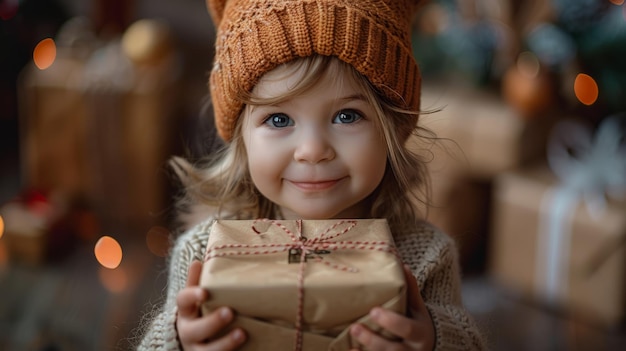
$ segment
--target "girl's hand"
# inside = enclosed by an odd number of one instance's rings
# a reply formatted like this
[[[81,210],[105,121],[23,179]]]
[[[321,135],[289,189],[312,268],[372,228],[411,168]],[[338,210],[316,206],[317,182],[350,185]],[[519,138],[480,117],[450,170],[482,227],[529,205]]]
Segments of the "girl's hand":
[[[412,274],[409,268],[405,266],[405,272],[408,288],[408,296],[411,316],[407,317],[398,313],[378,307],[373,308],[370,312],[370,316],[373,321],[388,332],[400,338],[400,341],[391,341],[372,331],[362,324],[354,324],[350,331],[352,336],[369,351],[385,351],[389,350],[398,351],[421,350],[430,351],[434,349],[435,335],[434,327],[429,313],[419,292],[416,280]]]
[[[194,261],[190,266],[186,286],[178,293],[177,298],[178,315],[176,321],[176,326],[179,338],[183,349],[188,351],[199,350],[234,350],[242,344],[246,338],[245,333],[240,329],[235,329],[228,334],[216,339],[213,338],[226,326],[233,320],[234,316],[233,311],[226,307],[222,307],[205,316],[201,316],[200,307],[203,301],[209,298],[209,292],[199,286],[199,282],[202,265],[201,261]]]

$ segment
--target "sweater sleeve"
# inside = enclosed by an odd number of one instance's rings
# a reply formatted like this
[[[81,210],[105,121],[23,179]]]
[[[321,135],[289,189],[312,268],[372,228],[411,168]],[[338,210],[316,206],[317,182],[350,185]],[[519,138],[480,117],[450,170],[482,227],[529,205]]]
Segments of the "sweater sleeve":
[[[398,248],[404,261],[411,269],[418,282],[420,291],[426,306],[430,313],[434,326],[436,337],[435,350],[485,350],[484,342],[479,331],[472,318],[462,305],[461,292],[461,278],[456,247],[452,238],[425,224],[420,226],[418,232],[396,239]]]
[[[164,305],[158,312],[149,325],[137,349],[139,351],[177,351],[182,349],[179,343],[176,328],[176,297],[179,291],[185,287],[188,273],[188,269],[192,261],[197,260],[202,260],[205,251],[208,238],[209,229],[214,221],[207,221],[189,230],[178,237],[173,247],[169,260],[168,286]]]

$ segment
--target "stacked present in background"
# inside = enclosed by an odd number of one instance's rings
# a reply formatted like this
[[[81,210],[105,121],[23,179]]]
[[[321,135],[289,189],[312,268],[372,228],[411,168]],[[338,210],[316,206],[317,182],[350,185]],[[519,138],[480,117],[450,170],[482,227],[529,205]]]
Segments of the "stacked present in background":
[[[62,259],[75,248],[80,241],[94,238],[98,229],[97,221],[90,210],[78,203],[72,201],[61,193],[46,193],[34,190],[30,190],[20,194],[16,198],[0,206],[0,225],[0,236],[11,259],[33,266]]]
[[[485,91],[454,88],[441,88],[435,85],[426,83],[422,95],[423,108],[443,107],[441,111],[420,116],[422,125],[435,133],[439,139],[435,143],[413,140],[417,151],[427,148],[433,155],[424,155],[428,161],[433,191],[428,210],[429,220],[457,239],[464,268],[473,272],[481,270],[485,263],[484,257],[487,244],[493,181],[502,172],[530,164],[542,158],[547,135],[554,121],[553,117],[529,121],[522,119],[516,111],[496,96]]]
[[[620,63],[626,52],[626,6],[617,3],[592,1],[441,1],[429,1],[415,25],[414,52],[424,71],[422,110],[437,112],[420,116],[422,123],[443,139],[436,142],[414,140],[415,148],[429,158],[433,195],[427,217],[458,240],[464,271],[486,273],[498,283],[542,305],[573,314],[593,323],[615,325],[626,318],[626,211],[623,201],[613,199],[623,191],[625,149],[623,134],[613,134],[613,147],[606,156],[613,161],[598,163],[597,156],[587,157],[607,135],[591,137],[610,125],[616,131],[624,132],[625,125],[620,114],[626,111],[626,66]],[[589,178],[584,197],[564,190],[573,178]],[[561,150],[583,153],[561,157],[555,162],[549,151],[570,134],[574,134],[572,143],[562,142]],[[587,213],[586,198],[600,199],[612,194],[601,209]],[[581,168],[563,168],[563,159],[570,163],[585,163]],[[588,176],[585,169],[594,169],[596,175]],[[557,194],[570,200],[552,199]],[[584,126],[570,127],[576,121]]]
[[[493,181],[502,172],[531,164],[543,158],[547,135],[558,117],[550,112],[554,101],[531,89],[525,94],[516,95],[515,105],[505,100],[497,85],[507,71],[518,69],[519,38],[516,34],[513,3],[505,1],[471,1],[467,2],[431,1],[424,8],[416,23],[414,38],[414,53],[423,70],[422,110],[436,112],[421,115],[421,124],[432,131],[441,139],[431,145],[426,145],[433,154],[429,165],[433,191],[427,218],[457,239],[461,253],[461,262],[466,272],[480,272],[485,268],[490,224]],[[540,83],[536,76],[521,76],[528,87]],[[529,63],[521,59],[520,64],[522,71]],[[416,149],[424,149],[421,141],[416,141]]]
[[[497,179],[493,211],[492,275],[500,282],[553,307],[562,308],[594,322],[606,325],[618,325],[626,315],[626,183],[626,113],[606,118],[597,129],[595,135],[581,124],[567,121],[557,125],[548,145],[549,168],[544,167],[501,174]]]
[[[53,64],[46,68],[37,68],[33,63],[24,69],[19,83],[21,150],[23,186],[28,189],[39,189],[62,194],[66,197],[84,199],[96,212],[102,228],[112,230],[124,230],[142,228],[159,220],[158,215],[164,211],[167,190],[165,162],[171,153],[172,130],[176,125],[172,118],[176,103],[177,83],[180,65],[168,26],[157,20],[140,20],[132,24],[120,36],[98,37],[87,19],[75,18],[66,23],[55,38],[56,54]]]

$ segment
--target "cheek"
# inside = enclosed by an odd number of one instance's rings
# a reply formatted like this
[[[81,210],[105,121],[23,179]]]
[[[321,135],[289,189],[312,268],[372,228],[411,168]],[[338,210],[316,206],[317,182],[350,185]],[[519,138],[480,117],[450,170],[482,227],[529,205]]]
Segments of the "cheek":
[[[362,162],[362,168],[363,173],[367,178],[369,183],[370,182],[376,186],[380,183],[384,175],[387,162],[387,157],[386,153],[384,149],[379,149],[377,150],[373,150],[369,155],[369,157]]]
[[[269,145],[261,140],[257,139],[249,135],[244,140],[248,157],[248,166],[251,178],[256,187],[261,191],[272,183],[274,180],[279,179],[282,172],[281,165],[281,159],[276,151],[275,146]]]
[[[345,151],[343,157],[360,178],[361,182],[376,186],[380,183],[384,174],[387,161],[386,145],[377,137],[370,136],[370,137],[352,142],[351,145],[345,147]]]
[[[271,159],[261,153],[252,153],[254,154],[249,156],[248,163],[249,171],[254,182],[256,184],[261,181],[261,182],[268,178],[272,176],[273,167],[272,166]]]

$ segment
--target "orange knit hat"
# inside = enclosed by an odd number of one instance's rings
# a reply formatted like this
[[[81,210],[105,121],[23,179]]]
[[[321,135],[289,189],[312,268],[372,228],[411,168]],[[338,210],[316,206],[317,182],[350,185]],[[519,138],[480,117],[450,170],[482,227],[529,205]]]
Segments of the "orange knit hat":
[[[314,54],[334,56],[351,65],[362,74],[387,98],[400,107],[417,111],[420,104],[420,72],[412,53],[410,36],[411,21],[421,0],[207,0],[207,6],[217,29],[215,59],[210,78],[210,89],[218,133],[226,142],[231,140],[236,121],[244,105],[237,97],[237,91],[251,91],[263,74],[282,64],[297,58],[310,56]]]

